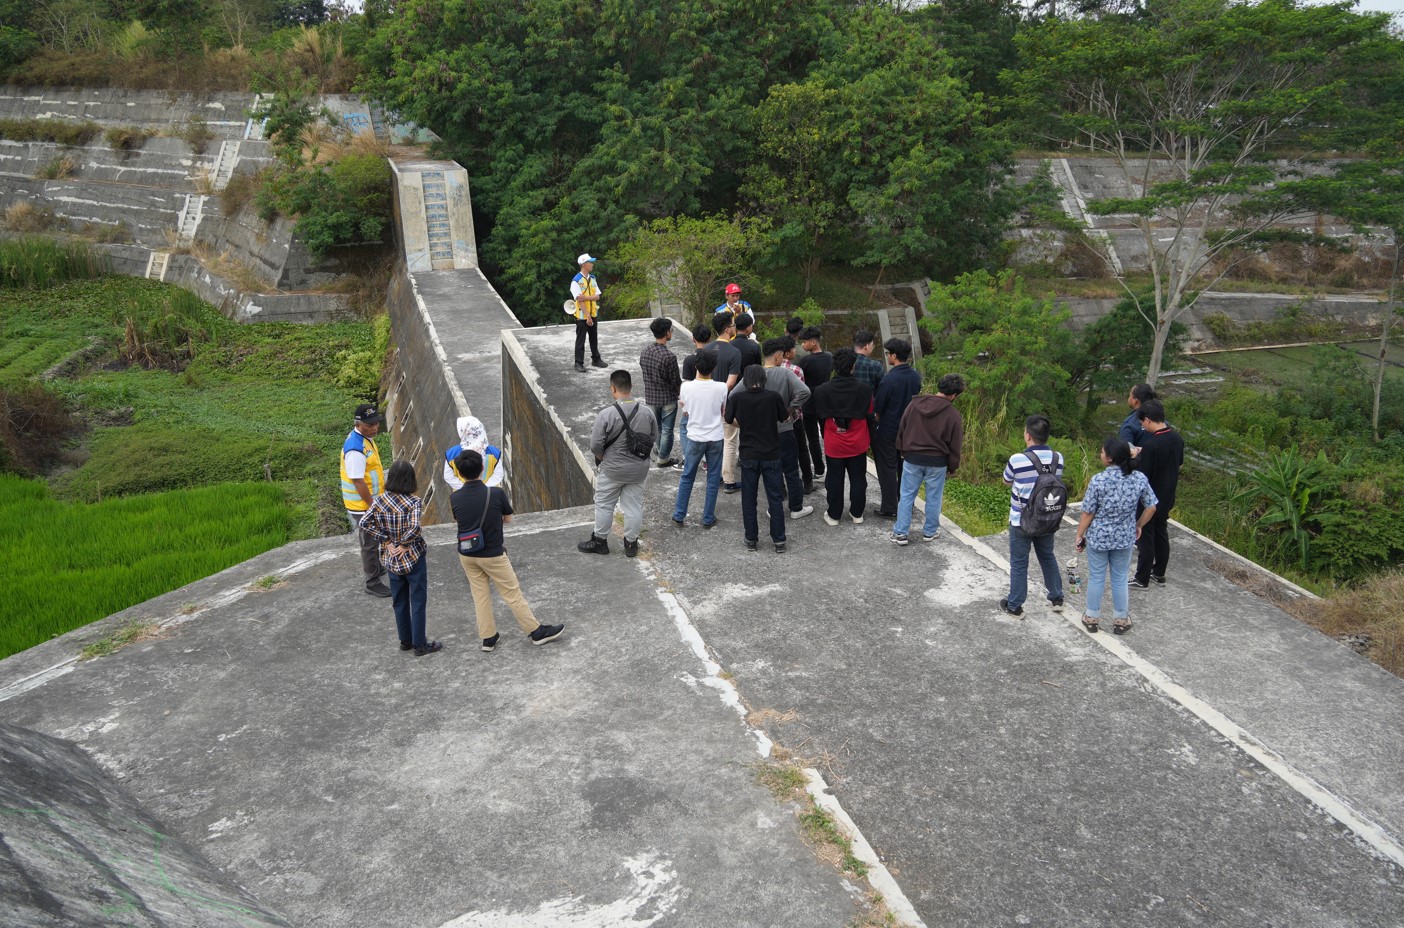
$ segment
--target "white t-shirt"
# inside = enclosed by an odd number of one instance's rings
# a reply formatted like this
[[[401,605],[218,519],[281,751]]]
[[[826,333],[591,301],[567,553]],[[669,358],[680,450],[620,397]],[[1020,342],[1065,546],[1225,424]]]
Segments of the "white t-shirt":
[[[697,379],[683,382],[680,393],[680,405],[688,417],[687,434],[689,441],[718,441],[724,438],[722,411],[727,395],[725,383],[712,380]]]
[[[356,451],[349,451],[344,454],[346,472],[349,479],[362,479],[366,476],[367,464],[367,459],[364,453]]]

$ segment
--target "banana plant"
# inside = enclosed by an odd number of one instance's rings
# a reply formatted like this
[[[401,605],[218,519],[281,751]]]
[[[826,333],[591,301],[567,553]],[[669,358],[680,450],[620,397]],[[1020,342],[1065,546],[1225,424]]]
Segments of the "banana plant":
[[[1244,485],[1232,496],[1235,502],[1248,504],[1257,515],[1254,530],[1255,536],[1268,532],[1279,536],[1279,547],[1295,546],[1301,569],[1307,570],[1312,533],[1308,525],[1329,488],[1328,475],[1331,466],[1322,450],[1313,458],[1305,458],[1295,445],[1285,450],[1271,453],[1263,466],[1244,475]]]

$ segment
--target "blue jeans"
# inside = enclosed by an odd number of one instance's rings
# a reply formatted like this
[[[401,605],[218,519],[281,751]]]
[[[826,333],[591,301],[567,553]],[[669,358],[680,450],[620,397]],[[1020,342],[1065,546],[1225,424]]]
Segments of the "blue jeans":
[[[687,457],[690,444],[687,431],[689,417],[685,411],[679,419],[678,432],[678,441],[681,453],[684,459]]]
[[[659,433],[656,452],[658,462],[666,462],[670,460],[674,438],[674,425],[678,410],[678,405],[676,401],[667,405],[649,407],[654,414],[655,418],[659,425]]]
[[[1126,619],[1129,611],[1129,591],[1128,582],[1131,559],[1134,548],[1099,550],[1088,547],[1085,551],[1088,569],[1088,581],[1084,614],[1090,619],[1100,619],[1101,606],[1107,574],[1109,568],[1114,619]]]
[[[724,442],[719,439],[714,441],[691,441],[687,443],[684,467],[678,486],[673,517],[676,522],[686,518],[699,464],[705,456],[707,463],[707,477],[702,524],[707,525],[715,523],[715,506],[721,482],[721,464]]]
[[[776,543],[786,542],[785,528],[784,481],[780,460],[765,461],[741,459],[742,501],[744,536],[747,541],[758,541],[758,491],[760,483],[764,481],[769,511],[770,531],[771,540]]]
[[[1025,602],[1027,595],[1027,576],[1029,561],[1029,552],[1031,545],[1039,562],[1050,601],[1063,598],[1062,579],[1055,553],[1055,538],[1053,534],[1037,537],[1028,536],[1018,525],[1011,525],[1009,531],[1010,566],[1010,588],[1007,603],[1010,609],[1017,609]]]
[[[403,575],[387,572],[396,623],[401,644],[408,644],[421,649],[427,646],[426,630],[427,576],[427,551],[418,561],[408,574]]]
[[[933,536],[939,531],[942,500],[947,474],[947,466],[918,465],[904,460],[902,468],[900,495],[893,532],[898,535],[907,535],[911,527],[915,498],[924,482],[926,488],[924,536]]]

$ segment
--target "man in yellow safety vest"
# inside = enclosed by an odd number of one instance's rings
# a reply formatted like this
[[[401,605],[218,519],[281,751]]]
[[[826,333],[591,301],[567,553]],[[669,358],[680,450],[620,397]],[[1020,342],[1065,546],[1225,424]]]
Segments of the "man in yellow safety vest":
[[[385,579],[385,570],[380,561],[378,541],[360,531],[360,523],[375,497],[381,493],[384,486],[385,475],[375,438],[380,429],[381,417],[376,404],[362,404],[355,409],[353,428],[344,442],[341,454],[340,472],[342,497],[353,532],[358,536],[367,594],[387,598],[392,594]]]

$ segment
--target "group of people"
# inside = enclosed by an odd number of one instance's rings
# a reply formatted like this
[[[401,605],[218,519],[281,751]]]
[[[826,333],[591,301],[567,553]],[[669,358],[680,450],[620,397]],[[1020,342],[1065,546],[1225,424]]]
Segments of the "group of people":
[[[770,539],[777,554],[788,550],[787,523],[815,512],[805,500],[823,477],[825,523],[837,527],[845,514],[858,525],[867,516],[867,460],[872,453],[880,489],[876,515],[895,520],[888,539],[898,547],[910,544],[916,497],[924,491],[923,542],[937,540],[945,482],[961,465],[964,420],[954,404],[967,387],[959,373],[941,376],[934,394],[924,394],[908,341],[892,337],[882,345],[887,367],[873,357],[875,337],[860,329],[850,345],[828,352],[821,329],[792,318],[785,335],[757,342],[750,307],[733,282],[709,323],[691,330],[694,352],[680,361],[671,348],[675,323],[656,317],[639,358],[645,399],[636,400],[630,371],[617,368],[609,376],[610,401],[594,419],[589,445],[596,465],[593,531],[577,548],[584,553],[606,555],[616,510],[623,515],[623,554],[637,557],[644,514],[644,487],[653,468],[669,468],[680,472],[670,518],[686,528],[699,471],[706,471],[700,526],[715,528],[719,493],[741,493],[743,545],[753,552],[760,546],[759,500],[764,491]],[[1115,633],[1130,630],[1129,589],[1164,583],[1169,557],[1168,522],[1185,448],[1152,387],[1141,383],[1127,397],[1132,412],[1099,451],[1105,469],[1092,478],[1084,495],[1075,543],[1088,565],[1087,603],[1082,622],[1090,633],[1099,630],[1102,598],[1110,587]],[[366,593],[392,599],[401,649],[423,656],[443,648],[426,634],[427,567],[414,468],[404,460],[384,468],[374,441],[382,420],[374,403],[358,406],[341,455],[341,490],[350,523],[359,538]],[[530,641],[540,645],[561,637],[564,624],[543,625],[534,617],[505,551],[503,529],[514,513],[503,482],[504,458],[476,417],[458,419],[459,442],[445,451],[443,473],[459,533],[458,554],[472,593],[482,651],[494,651],[499,639],[490,598],[494,585]],[[1009,457],[1002,476],[1009,487],[1010,592],[998,604],[1006,614],[1023,615],[1030,551],[1039,561],[1051,609],[1062,612],[1065,592],[1053,541],[1067,503],[1062,456],[1048,446],[1050,421],[1036,414],[1025,421],[1024,450]],[[587,341],[593,367],[608,367],[599,352],[597,324],[601,290],[593,274],[594,257],[582,253],[565,310],[576,319],[575,369],[582,372]],[[1134,576],[1130,572],[1131,552],[1141,551]]]
[[[778,554],[787,550],[786,520],[810,516],[814,507],[804,502],[818,477],[824,478],[824,522],[836,527],[846,515],[861,524],[867,512],[867,460],[871,451],[879,484],[878,516],[895,520],[888,538],[898,547],[910,544],[915,500],[924,491],[923,542],[937,540],[945,481],[960,468],[964,422],[954,403],[967,386],[959,373],[942,376],[934,394],[922,394],[922,376],[910,366],[912,345],[895,337],[884,344],[887,368],[872,358],[875,339],[869,331],[856,332],[853,346],[826,352],[821,329],[791,319],[786,335],[756,343],[749,306],[739,305],[740,288],[732,284],[710,323],[691,331],[695,352],[680,362],[670,347],[675,325],[667,318],[654,319],[639,359],[645,401],[635,401],[630,372],[616,369],[610,376],[611,403],[597,415],[590,442],[597,466],[594,531],[578,548],[585,553],[608,554],[608,537],[616,509],[622,512],[624,554],[636,557],[643,520],[643,490],[652,466],[681,471],[670,518],[685,528],[700,469],[706,473],[700,524],[705,529],[716,527],[718,493],[741,492],[742,542],[751,551],[760,544],[759,502],[764,492],[770,540]],[[1105,469],[1091,479],[1082,504],[1075,545],[1086,555],[1089,577],[1084,625],[1091,633],[1100,629],[1101,599],[1111,589],[1115,633],[1129,631],[1129,588],[1164,584],[1169,555],[1168,519],[1185,450],[1182,436],[1166,423],[1163,406],[1152,388],[1141,383],[1128,396],[1131,415],[1099,451]],[[1053,539],[1067,503],[1062,456],[1048,446],[1051,422],[1039,414],[1025,421],[1025,450],[1009,457],[1002,476],[1010,489],[1009,531],[1010,585],[999,607],[1010,615],[1022,616],[1031,551],[1041,566],[1051,609],[1062,612],[1065,593]],[[1045,483],[1056,488],[1054,518],[1029,518]],[[1134,577],[1130,575],[1131,552],[1141,550]],[[681,457],[672,456],[675,424]]]
[[[443,650],[442,642],[427,638],[427,547],[421,531],[423,506],[413,465],[403,458],[384,468],[375,441],[383,420],[375,404],[363,404],[355,409],[352,430],[343,444],[341,456],[341,490],[351,527],[358,535],[367,594],[391,599],[401,649],[421,656]],[[539,646],[562,637],[564,624],[540,624],[526,600],[505,549],[503,528],[512,520],[513,508],[501,485],[505,471],[502,451],[489,443],[485,427],[475,416],[457,419],[458,443],[444,452],[444,480],[453,490],[450,500],[457,525],[459,559],[473,597],[481,650],[491,653],[499,642],[491,595],[494,585],[529,641]]]

